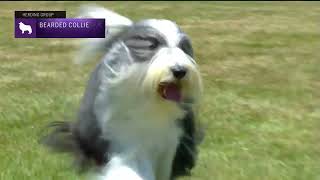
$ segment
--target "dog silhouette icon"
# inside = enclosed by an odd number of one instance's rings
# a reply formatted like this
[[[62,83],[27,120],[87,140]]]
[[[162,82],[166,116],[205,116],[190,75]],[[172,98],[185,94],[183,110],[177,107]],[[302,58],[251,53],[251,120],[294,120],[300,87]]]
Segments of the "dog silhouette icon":
[[[32,27],[29,25],[25,24],[21,22],[19,22],[19,28],[21,31],[23,35],[25,31],[28,31],[28,34],[32,34]]]

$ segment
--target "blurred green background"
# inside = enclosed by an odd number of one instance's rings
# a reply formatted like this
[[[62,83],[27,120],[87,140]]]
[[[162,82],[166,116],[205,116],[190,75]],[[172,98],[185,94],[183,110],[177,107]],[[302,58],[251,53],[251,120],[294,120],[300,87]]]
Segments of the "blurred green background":
[[[320,90],[320,2],[94,2],[136,20],[147,18],[166,18],[177,22],[192,38],[196,58],[199,64],[204,80],[205,90],[204,99],[200,112],[200,119],[206,127],[206,137],[201,147],[197,166],[192,172],[192,176],[180,179],[206,180],[320,180]],[[70,2],[0,2],[0,155],[0,180],[37,179],[43,180],[58,179],[79,179],[71,165],[71,158],[67,155],[51,153],[37,142],[40,136],[46,133],[44,127],[49,122],[62,119],[71,114],[77,107],[83,93],[88,77],[96,62],[83,66],[73,65],[72,60],[79,39],[14,39],[14,10],[67,10],[67,17],[74,17],[80,4],[88,4],[84,2]]]

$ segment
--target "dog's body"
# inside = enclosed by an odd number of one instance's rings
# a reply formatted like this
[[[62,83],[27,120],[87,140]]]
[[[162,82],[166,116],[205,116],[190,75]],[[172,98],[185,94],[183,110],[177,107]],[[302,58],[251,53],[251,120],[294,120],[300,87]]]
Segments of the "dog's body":
[[[27,31],[29,35],[30,34],[32,33],[32,29],[30,25],[26,25],[21,22],[19,22],[19,28],[21,31],[23,35],[25,31]]]
[[[107,21],[115,17],[122,19],[122,24],[107,24],[108,32],[106,40],[94,40],[95,47],[86,47],[81,52],[89,52],[94,54],[94,50],[100,49],[107,52],[101,62],[97,65],[90,78],[77,118],[76,122],[57,124],[57,129],[45,139],[45,143],[63,151],[73,151],[77,156],[81,165],[88,165],[92,159],[99,171],[97,177],[106,180],[169,180],[181,175],[186,175],[194,165],[197,152],[196,145],[197,131],[194,117],[196,108],[202,88],[200,74],[194,60],[191,44],[187,36],[180,30],[176,24],[170,21],[152,19],[140,21],[135,23],[110,11],[99,8],[93,8],[87,15],[98,18],[105,17]]]

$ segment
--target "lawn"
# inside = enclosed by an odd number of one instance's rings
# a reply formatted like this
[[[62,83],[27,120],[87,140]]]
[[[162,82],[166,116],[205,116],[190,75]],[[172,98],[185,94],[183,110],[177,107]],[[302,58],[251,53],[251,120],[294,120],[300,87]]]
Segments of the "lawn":
[[[192,38],[196,58],[200,66],[205,86],[204,97],[200,112],[200,118],[206,130],[206,137],[201,145],[198,163],[191,176],[180,180],[320,180],[320,2],[135,2],[95,2],[136,20],[147,18],[166,18],[176,21]],[[70,157],[65,155],[49,153],[47,149],[38,144],[39,137],[46,133],[45,126],[49,122],[71,116],[80,101],[89,74],[96,62],[90,63],[84,66],[74,65],[72,59],[78,40],[74,39],[15,39],[13,34],[14,10],[67,10],[67,17],[74,17],[79,5],[85,2],[0,2],[0,168],[0,180],[22,180],[79,179],[71,165]]]

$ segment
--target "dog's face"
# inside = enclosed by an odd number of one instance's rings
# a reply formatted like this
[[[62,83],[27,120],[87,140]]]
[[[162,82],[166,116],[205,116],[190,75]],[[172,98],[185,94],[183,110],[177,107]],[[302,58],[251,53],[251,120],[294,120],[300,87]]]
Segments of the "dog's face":
[[[145,96],[148,101],[153,100],[157,101],[158,104],[187,103],[192,103],[198,99],[201,91],[201,80],[197,65],[193,57],[193,52],[190,40],[186,34],[182,32],[176,24],[168,20],[161,20],[151,19],[141,21],[134,24],[123,33],[121,40],[123,45],[127,52],[128,58],[127,65],[124,71],[129,80],[135,82],[138,89]],[[133,87],[130,92],[133,93],[134,89]]]

